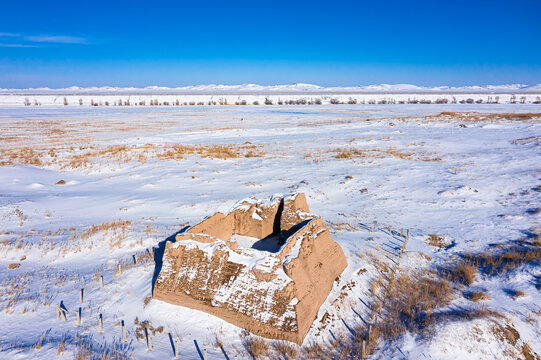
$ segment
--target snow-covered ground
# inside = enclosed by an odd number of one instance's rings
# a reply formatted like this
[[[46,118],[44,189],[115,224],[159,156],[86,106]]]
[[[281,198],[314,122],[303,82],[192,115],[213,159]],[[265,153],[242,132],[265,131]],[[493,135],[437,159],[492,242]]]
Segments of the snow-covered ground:
[[[94,354],[110,351],[145,359],[173,358],[172,341],[176,343],[181,359],[200,359],[206,349],[209,359],[250,358],[243,345],[244,331],[208,314],[151,299],[155,257],[166,238],[218,211],[228,211],[237,201],[247,197],[265,198],[278,193],[305,192],[311,212],[323,218],[346,254],[349,265],[329,295],[303,345],[324,344],[346,335],[369,319],[374,298],[369,285],[378,275],[377,261],[392,265],[407,228],[411,234],[397,270],[438,268],[468,253],[479,253],[534,237],[540,232],[541,182],[541,115],[540,104],[429,104],[283,106],[149,106],[79,106],[75,98],[96,99],[96,95],[68,95],[69,106],[40,105],[22,106],[24,97],[62,100],[65,95],[11,94],[0,95],[0,324],[0,358],[71,358],[81,345],[91,347]],[[481,289],[491,297],[481,305],[502,317],[442,320],[429,337],[406,333],[391,343],[383,343],[372,358],[495,359],[524,357],[524,346],[541,355],[541,267],[528,264],[496,277],[479,273],[472,284],[455,293],[448,311],[477,306],[461,294]],[[504,324],[521,336],[509,342],[502,341],[497,326]],[[148,351],[141,327],[142,321],[150,321],[153,351]],[[427,236],[435,233],[445,238],[443,247],[428,245]],[[57,319],[57,303],[68,309],[67,321]],[[122,342],[121,320],[126,324],[127,343]],[[81,326],[77,326],[76,313],[81,306]],[[103,315],[103,333],[99,332],[99,314]],[[529,94],[526,103],[534,101],[537,95]],[[260,99],[271,95],[247,94]],[[155,95],[132,95],[154,99]],[[442,97],[437,92],[425,96]],[[468,93],[449,96],[474,96]]]

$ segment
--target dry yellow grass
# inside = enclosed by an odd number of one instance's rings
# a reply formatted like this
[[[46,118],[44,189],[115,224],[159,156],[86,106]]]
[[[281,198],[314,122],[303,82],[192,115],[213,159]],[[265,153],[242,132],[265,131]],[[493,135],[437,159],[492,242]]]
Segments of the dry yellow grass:
[[[470,293],[467,296],[471,301],[476,302],[482,301],[485,300],[489,300],[491,299],[490,296],[483,291],[482,290],[478,290]]]
[[[290,343],[283,341],[277,341],[273,343],[273,348],[279,359],[288,360],[290,360],[297,359],[298,353],[297,347],[294,345]]]
[[[139,321],[138,317],[133,321],[136,326],[135,332],[136,338],[141,340],[145,339],[145,329],[153,336],[154,336],[158,333],[159,334],[163,333],[165,327],[161,326],[155,327],[147,320],[143,321]]]
[[[323,347],[319,358],[342,359],[359,358],[361,351],[361,345],[364,339],[366,346],[366,355],[373,353],[380,345],[381,341],[391,341],[398,338],[406,333],[423,336],[430,336],[436,325],[445,320],[459,320],[497,316],[497,314],[482,307],[473,307],[464,311],[444,310],[454,298],[457,289],[449,280],[441,277],[439,273],[429,271],[417,272],[403,272],[399,271],[388,284],[381,299],[376,298],[371,307],[377,315],[377,322],[372,323],[369,342],[367,337],[368,331],[367,326],[362,325],[354,330],[354,335],[350,338],[340,338],[332,344]]]
[[[451,245],[446,241],[445,237],[434,234],[430,234],[426,241],[429,245],[436,247],[445,249],[449,247]]]
[[[367,149],[345,148],[337,148],[330,151],[335,153],[335,158],[338,159],[372,158],[381,158],[390,157],[413,161],[440,161],[442,159],[433,154],[428,154],[427,152],[409,153],[402,152],[395,149]]]
[[[490,113],[486,114],[473,112],[443,112],[437,115],[424,117],[427,119],[442,121],[476,122],[483,121],[493,122],[500,121],[537,121],[541,120],[541,113]]]
[[[262,157],[265,153],[262,147],[251,144],[210,145],[206,144],[198,145],[156,145],[146,144],[144,145],[113,145],[102,148],[92,146],[76,148],[72,147],[62,148],[27,147],[17,148],[18,147],[0,149],[0,166],[19,164],[41,166],[58,166],[63,169],[80,169],[89,168],[103,160],[109,164],[119,164],[131,162],[145,163],[153,159],[180,161],[191,155],[197,155],[203,158],[221,159]]]
[[[527,296],[526,295],[523,290],[518,289],[520,290],[511,290],[510,292],[513,298],[515,299],[523,297]]]
[[[469,285],[473,284],[476,275],[478,270],[476,267],[466,262],[461,262],[451,268],[450,273],[451,278],[456,281],[464,284],[469,286]]]
[[[513,245],[505,246],[501,249],[492,253],[487,252],[473,255],[468,253],[465,257],[465,260],[472,266],[481,267],[486,275],[495,275],[508,272],[526,264],[530,263],[538,266],[541,265],[541,249],[537,247],[532,247],[521,245]]]
[[[270,347],[267,341],[257,337],[251,336],[246,336],[243,340],[243,344],[246,350],[250,355],[253,359],[261,359],[266,357],[269,353]]]
[[[57,347],[57,356],[59,356],[63,354],[65,350],[66,346],[66,341],[63,337],[58,344]]]

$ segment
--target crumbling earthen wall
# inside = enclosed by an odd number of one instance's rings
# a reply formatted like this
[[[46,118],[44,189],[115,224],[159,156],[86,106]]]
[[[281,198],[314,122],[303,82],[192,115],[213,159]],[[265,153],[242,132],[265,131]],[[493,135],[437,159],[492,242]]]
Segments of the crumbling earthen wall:
[[[167,243],[163,259],[163,266],[155,285],[154,298],[168,302],[207,312],[260,336],[292,341],[301,344],[304,338],[333,285],[334,280],[340,275],[347,265],[344,253],[339,245],[333,240],[321,219],[310,214],[304,193],[259,203],[248,201],[243,202],[227,214],[217,213],[176,236],[176,243]],[[230,238],[234,234],[264,239],[272,235],[281,235],[280,249],[274,253],[241,248]]]

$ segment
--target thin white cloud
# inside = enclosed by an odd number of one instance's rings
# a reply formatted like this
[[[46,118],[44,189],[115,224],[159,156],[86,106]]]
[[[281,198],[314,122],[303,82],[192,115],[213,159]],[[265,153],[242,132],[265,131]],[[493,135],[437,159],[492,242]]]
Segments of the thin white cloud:
[[[32,42],[49,43],[53,43],[74,44],[87,44],[86,39],[81,37],[69,36],[60,36],[42,35],[37,36],[25,36],[25,40]]]
[[[8,44],[0,43],[0,47],[18,48],[35,48],[40,46],[28,44]]]
[[[16,37],[20,36],[20,34],[14,33],[8,33],[0,32],[0,37]]]

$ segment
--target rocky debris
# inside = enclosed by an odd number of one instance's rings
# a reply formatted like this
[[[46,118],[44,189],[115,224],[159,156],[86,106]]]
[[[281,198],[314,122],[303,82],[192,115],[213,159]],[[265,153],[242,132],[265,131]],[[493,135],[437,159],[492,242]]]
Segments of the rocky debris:
[[[332,239],[321,218],[310,213],[303,193],[285,196],[276,196],[260,202],[250,199],[239,202],[228,214],[217,213],[176,236],[176,242],[167,242],[165,249],[162,268],[155,284],[154,298],[170,303],[208,312],[257,335],[277,339],[283,339],[301,344],[331,289],[334,281],[347,266],[346,258],[340,246]]]

